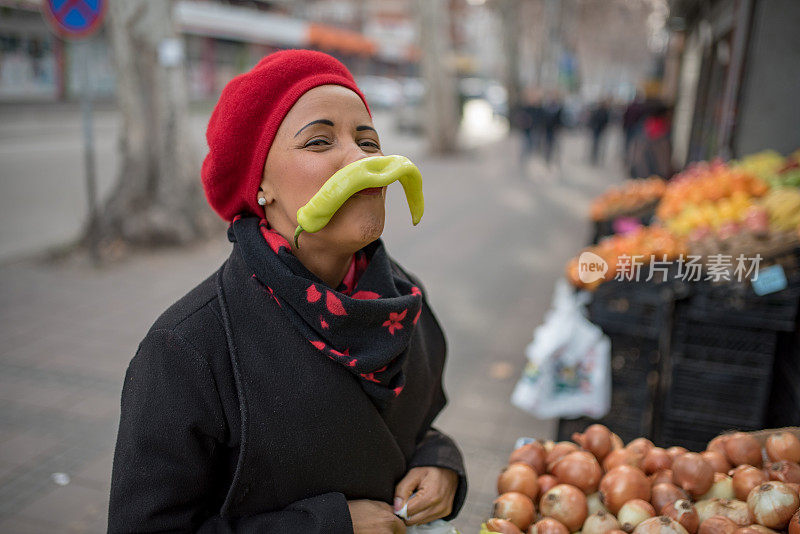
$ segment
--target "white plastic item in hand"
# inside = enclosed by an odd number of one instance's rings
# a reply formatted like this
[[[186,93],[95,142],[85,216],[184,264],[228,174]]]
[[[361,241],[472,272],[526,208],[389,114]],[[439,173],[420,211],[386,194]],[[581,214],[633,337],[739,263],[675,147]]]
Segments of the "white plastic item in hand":
[[[449,522],[440,519],[427,524],[410,526],[406,529],[406,534],[460,534],[458,530],[453,527]]]

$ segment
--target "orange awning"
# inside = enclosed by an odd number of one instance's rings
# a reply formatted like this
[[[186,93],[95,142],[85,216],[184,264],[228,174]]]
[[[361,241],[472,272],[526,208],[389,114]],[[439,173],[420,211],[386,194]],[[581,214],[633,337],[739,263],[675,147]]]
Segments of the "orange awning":
[[[377,47],[374,42],[357,32],[320,24],[313,23],[309,25],[307,38],[310,46],[327,50],[333,50],[349,54],[368,56],[375,55],[377,51]]]

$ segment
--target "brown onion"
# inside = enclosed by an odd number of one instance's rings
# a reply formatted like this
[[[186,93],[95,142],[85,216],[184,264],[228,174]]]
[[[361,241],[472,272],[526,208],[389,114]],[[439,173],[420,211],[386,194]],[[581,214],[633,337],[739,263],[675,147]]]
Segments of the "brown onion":
[[[498,495],[510,492],[519,492],[524,494],[533,500],[537,498],[539,490],[536,471],[528,465],[520,462],[511,464],[504,469],[499,476],[497,482]]]
[[[543,495],[540,502],[540,511],[543,516],[548,517],[552,517],[560,522],[572,532],[578,531],[581,527],[587,516],[588,512],[586,498],[583,492],[577,488],[573,486],[565,484],[559,484]]]
[[[733,488],[733,482],[731,477],[722,473],[714,473],[714,482],[710,490],[705,494],[698,498],[698,500],[704,500],[716,498],[723,499],[735,499],[735,494]]]
[[[776,461],[768,466],[769,479],[787,483],[800,483],[800,466],[796,463],[788,461]]]
[[[689,534],[695,534],[699,527],[699,517],[694,507],[690,501],[682,499],[665,506],[661,511],[661,515],[665,515],[677,521],[686,529]]]
[[[501,495],[495,499],[494,503],[493,516],[497,518],[509,520],[513,523],[521,530],[527,529],[533,521],[535,516],[535,511],[533,502],[530,498],[523,494],[518,492],[509,492]]]
[[[618,513],[617,518],[622,527],[625,532],[631,532],[642,522],[655,516],[656,512],[651,504],[640,499],[633,499],[626,502],[620,509]]]
[[[700,454],[712,468],[717,473],[727,473],[731,468],[731,466],[724,454],[718,451],[712,451],[708,450],[701,453]]]
[[[672,472],[670,469],[666,469],[653,474],[650,477],[652,487],[661,483],[672,483]]]
[[[736,432],[729,435],[727,440],[724,442],[725,452],[728,459],[735,466],[746,464],[758,467],[762,467],[762,456],[761,447],[758,441],[752,435],[741,432]]]
[[[695,496],[701,495],[709,491],[713,483],[714,477],[714,472],[710,465],[697,453],[688,452],[678,456],[674,461],[672,466],[673,476],[673,483]]]
[[[675,502],[676,501],[689,499],[688,495],[685,491],[671,483],[662,483],[655,485],[652,489],[651,502],[656,510],[660,511],[666,506]]]
[[[674,446],[667,448],[666,451],[673,461],[678,456],[679,456],[684,453],[689,452],[686,448],[678,446]]]
[[[621,530],[612,530],[614,531],[609,531],[609,533],[607,534],[628,534]]]
[[[608,512],[608,511],[602,502],[601,497],[599,492],[595,492],[587,496],[587,509],[589,515],[596,513],[599,511]]]
[[[757,523],[772,529],[781,530],[785,528],[800,505],[800,499],[795,491],[782,482],[770,482],[753,489],[749,495],[747,501],[748,508]]]
[[[634,531],[634,534],[688,534],[685,528],[676,521],[666,516],[661,515],[647,520],[639,524]]]
[[[727,453],[725,451],[725,442],[727,441],[731,434],[724,434],[716,437],[711,440],[707,445],[706,450],[719,452],[727,457]]]
[[[753,523],[753,518],[745,502],[738,500],[719,499],[715,515],[718,515],[726,517],[730,519],[740,527],[749,525]]]
[[[632,499],[650,500],[651,488],[648,479],[640,469],[624,465],[615,468],[605,474],[600,483],[600,491],[603,504],[614,514],[618,513],[623,504]]]
[[[583,434],[574,433],[572,439],[582,447],[595,456],[598,460],[602,460],[612,449],[611,432],[606,426],[599,424],[593,424],[586,429]]]
[[[798,510],[792,517],[789,523],[788,530],[788,534],[800,534],[800,510]]]
[[[524,463],[528,465],[536,471],[537,475],[545,474],[545,462],[546,452],[542,444],[538,442],[532,442],[515,449],[511,454],[508,463]]]
[[[673,460],[665,450],[658,447],[653,447],[648,450],[643,459],[641,467],[644,472],[649,475],[662,470],[670,469]]]
[[[777,532],[773,530],[758,524],[754,524],[743,527],[740,527],[735,534],[777,534]]]
[[[620,529],[620,524],[614,516],[606,512],[600,511],[593,514],[589,515],[585,521],[581,530],[581,534],[606,534],[611,531]]]
[[[695,508],[698,514],[699,520],[701,524],[706,520],[713,516],[718,515],[717,512],[719,505],[720,499],[710,499],[708,500],[703,500],[695,502]]]
[[[596,491],[603,474],[602,469],[594,456],[588,452],[584,451],[579,451],[568,454],[554,464],[551,470],[552,474],[556,477],[561,484],[568,484],[577,487],[586,494],[592,493]]]
[[[762,470],[749,465],[744,465],[738,467],[732,471],[734,493],[737,499],[742,500],[746,500],[751,490],[756,487],[768,481],[769,479],[768,475]]]
[[[538,483],[539,491],[540,495],[542,495],[554,487],[559,483],[557,478],[554,476],[549,474],[545,474],[538,477]]]
[[[530,527],[529,534],[569,534],[569,530],[564,525],[552,518],[543,518]]]
[[[543,444],[544,450],[545,448],[546,453],[548,453],[552,450],[556,443],[554,441],[550,440],[546,440]]]
[[[637,452],[643,456],[647,453],[648,450],[654,447],[654,444],[650,440],[646,438],[641,437],[633,440],[625,446],[627,449],[632,451]]]
[[[701,523],[697,534],[734,534],[738,527],[735,523],[726,517],[722,516],[712,516]]]
[[[639,468],[644,457],[641,453],[624,448],[615,450],[608,454],[603,461],[603,469],[607,472],[621,465],[627,465]]]
[[[500,534],[523,534],[521,530],[512,522],[501,518],[490,518],[485,522],[486,528],[489,532]]]
[[[766,441],[765,447],[768,457],[773,461],[783,460],[800,463],[800,439],[796,436],[788,432],[778,432],[769,436]]]
[[[617,434],[613,433],[611,435],[612,449],[610,450],[616,450],[624,448],[624,443],[620,437]]]
[[[552,468],[558,461],[569,453],[578,451],[579,449],[577,445],[571,442],[560,442],[555,444],[552,450],[547,453],[545,460],[547,472],[551,473]]]
[[[796,483],[788,482],[786,483],[785,484],[791,488],[800,495],[800,484]]]

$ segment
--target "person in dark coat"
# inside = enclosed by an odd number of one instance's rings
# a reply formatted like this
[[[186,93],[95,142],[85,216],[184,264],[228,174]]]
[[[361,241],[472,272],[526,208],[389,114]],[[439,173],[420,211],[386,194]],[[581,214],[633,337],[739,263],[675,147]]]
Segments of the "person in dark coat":
[[[298,248],[292,244],[297,212],[338,169],[361,158],[383,154],[367,103],[345,66],[329,55],[304,49],[272,53],[225,87],[207,128],[209,151],[203,164],[202,180],[210,205],[228,222],[232,253],[219,269],[162,314],[143,339],[126,372],[110,494],[108,530],[112,533],[132,532],[299,533],[307,534],[404,533],[406,526],[455,517],[466,499],[467,483],[462,455],[454,441],[431,425],[447,402],[441,382],[447,343],[421,283],[390,257],[380,237],[383,230],[386,187],[364,190],[350,197],[321,231],[301,234]],[[394,514],[406,504],[408,520]]]
[[[600,158],[600,151],[601,139],[610,119],[610,104],[608,100],[604,99],[599,102],[591,112],[587,123],[591,133],[591,147],[590,160],[593,165],[598,165]]]

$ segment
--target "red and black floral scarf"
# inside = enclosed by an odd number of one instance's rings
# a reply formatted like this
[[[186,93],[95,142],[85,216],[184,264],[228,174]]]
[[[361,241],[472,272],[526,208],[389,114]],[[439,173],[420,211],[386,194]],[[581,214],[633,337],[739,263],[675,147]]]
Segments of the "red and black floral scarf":
[[[323,355],[342,365],[358,378],[364,391],[375,399],[385,402],[399,395],[405,386],[402,367],[413,331],[421,313],[422,291],[404,276],[396,272],[381,240],[377,240],[356,253],[349,271],[341,285],[336,290],[329,287],[311,272],[292,254],[289,242],[269,227],[266,220],[250,217],[235,217],[228,231],[229,240],[238,244],[246,263],[253,273],[252,280],[288,317],[301,334]]]

